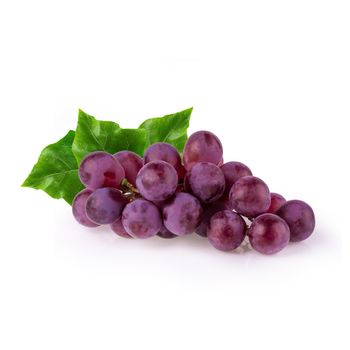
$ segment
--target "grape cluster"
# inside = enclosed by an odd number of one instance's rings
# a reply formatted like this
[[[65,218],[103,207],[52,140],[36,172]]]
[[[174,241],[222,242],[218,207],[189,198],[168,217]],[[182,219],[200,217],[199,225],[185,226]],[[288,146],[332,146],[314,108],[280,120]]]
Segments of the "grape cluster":
[[[74,218],[81,224],[88,227],[95,227],[101,225],[110,225],[111,230],[123,238],[148,238],[156,235],[167,239],[194,233],[206,238],[216,248],[223,251],[230,251],[240,247],[246,236],[254,249],[263,254],[273,254],[281,250],[291,241],[295,242],[304,240],[310,236],[315,226],[315,218],[312,208],[305,202],[298,200],[288,200],[276,193],[270,193],[268,186],[259,178],[254,176],[246,165],[235,161],[223,163],[223,147],[218,137],[208,131],[198,131],[190,136],[184,147],[183,160],[177,150],[169,144],[160,142],[152,145],[146,150],[143,158],[130,151],[122,151],[113,155],[99,151],[88,154],[81,163],[79,170],[79,177],[86,188],[76,195],[72,205]]]

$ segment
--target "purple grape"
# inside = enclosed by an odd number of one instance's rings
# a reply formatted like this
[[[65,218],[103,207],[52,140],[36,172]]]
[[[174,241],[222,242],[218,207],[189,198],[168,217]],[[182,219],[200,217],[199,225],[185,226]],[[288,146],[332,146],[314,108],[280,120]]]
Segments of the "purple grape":
[[[127,201],[120,191],[114,188],[108,187],[97,189],[88,197],[86,204],[86,213],[88,218],[95,223],[100,225],[105,224],[110,224],[117,220],[121,215],[123,209],[127,202]]]
[[[223,194],[225,189],[225,179],[224,175],[218,166],[211,163],[205,162],[202,162],[195,164],[187,174],[185,180],[185,185],[189,192],[193,194],[204,203],[210,203],[215,201],[220,198]]]
[[[162,161],[153,161],[144,165],[139,172],[137,176],[136,183],[138,189],[143,197],[151,201],[159,202],[163,201],[172,196],[175,192],[177,187],[178,181],[178,177],[176,171],[173,166],[166,162]]]
[[[73,215],[78,222],[83,225],[87,227],[96,227],[100,225],[98,225],[94,223],[87,217],[86,212],[86,202],[88,198],[92,193],[93,191],[89,189],[84,189],[76,195],[73,201],[72,205],[72,209]]]
[[[253,248],[259,252],[265,254],[273,254],[278,252],[288,245],[290,238],[290,231],[288,226],[286,222],[278,216],[274,214],[269,213],[265,213],[255,218],[253,222],[248,231],[249,241]]]
[[[193,196],[187,193],[177,193],[171,201],[163,207],[163,218],[165,227],[171,232],[179,236],[192,233],[199,224],[201,219],[202,211],[203,211],[199,201]]]
[[[184,179],[184,169],[181,162],[181,157],[176,148],[169,144],[164,142],[160,142],[151,145],[145,152],[144,156],[144,160],[145,164],[152,161],[161,160],[166,162],[170,164],[174,167],[178,174],[179,179]]]
[[[196,163],[201,162],[208,162],[217,165],[222,161],[223,151],[222,145],[220,141],[217,136],[212,133],[208,131],[198,131],[191,135],[188,139],[185,145],[184,150],[184,164],[187,171],[191,169]]]
[[[135,186],[136,184],[136,178],[137,174],[142,167],[143,165],[143,159],[139,156],[133,152],[129,151],[121,151],[113,155],[119,161],[123,168],[125,172],[125,176],[129,182]]]
[[[246,176],[251,176],[252,174],[251,170],[245,165],[244,164],[239,162],[232,161],[226,163],[221,166],[221,169],[225,177],[225,191],[224,195],[227,197],[233,184],[240,178]]]
[[[271,202],[270,206],[266,212],[269,213],[276,213],[279,208],[285,203],[286,203],[286,199],[281,195],[276,193],[271,193]]]
[[[197,228],[196,227],[195,232],[199,235],[203,237],[207,237],[207,230],[211,217],[216,213],[220,211],[226,210],[228,209],[224,201],[220,200],[213,203],[203,206],[203,212],[201,222]]]
[[[177,237],[178,236],[172,233],[163,225],[162,226],[158,233],[156,234],[160,237],[165,239],[169,239]]]
[[[314,230],[315,226],[315,216],[313,211],[311,207],[306,203],[302,201],[298,200],[289,200],[275,213],[279,216],[286,221],[290,229],[290,240],[294,242],[298,242],[304,240],[310,236]]]
[[[132,238],[132,236],[127,233],[122,223],[122,220],[120,216],[116,221],[111,224],[110,226],[113,232],[114,232],[118,235],[124,238]]]
[[[128,234],[135,238],[142,238],[140,239],[148,238],[157,234],[161,228],[162,224],[161,216],[159,211],[157,207],[152,203],[144,199],[138,199],[128,204],[127,204],[123,211],[122,216],[122,223],[125,229]]]
[[[99,188],[106,187],[112,187],[119,188],[121,182],[125,176],[125,172],[122,166],[119,161],[115,159],[113,155],[101,151],[97,151],[89,154],[83,159],[80,165],[79,170],[79,176],[81,181],[86,187],[94,190]]]
[[[229,194],[229,198],[232,208],[241,214],[250,218],[256,217],[258,215],[267,211],[269,207],[271,202],[269,189],[265,183],[260,179],[256,177],[252,176],[247,176],[239,179],[235,182],[231,189]]]
[[[240,246],[245,236],[245,228],[246,228],[244,220],[236,213],[229,210],[223,210],[225,211],[220,211],[213,215],[210,220],[207,232],[208,239],[211,244],[217,249],[224,251],[230,251],[235,249]]]

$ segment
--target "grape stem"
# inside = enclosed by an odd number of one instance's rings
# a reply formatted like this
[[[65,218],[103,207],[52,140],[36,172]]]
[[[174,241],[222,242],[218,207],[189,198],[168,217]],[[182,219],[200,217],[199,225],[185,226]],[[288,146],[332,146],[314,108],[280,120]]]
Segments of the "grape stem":
[[[137,188],[132,185],[126,178],[124,178],[121,183],[121,189],[123,193],[124,196],[131,201],[141,196]]]

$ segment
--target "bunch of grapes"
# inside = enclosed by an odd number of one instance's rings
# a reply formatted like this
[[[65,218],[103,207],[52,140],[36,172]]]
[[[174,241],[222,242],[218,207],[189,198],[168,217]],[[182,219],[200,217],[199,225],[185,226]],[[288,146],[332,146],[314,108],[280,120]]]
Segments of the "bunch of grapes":
[[[230,251],[238,248],[247,236],[252,247],[260,253],[273,254],[281,250],[291,241],[295,242],[304,240],[310,236],[315,226],[315,218],[312,208],[305,202],[298,200],[288,200],[276,193],[270,193],[268,186],[259,178],[254,176],[246,165],[235,161],[223,163],[223,147],[218,137],[208,131],[198,131],[190,136],[184,148],[183,159],[174,147],[166,143],[155,143],[146,150],[143,158],[130,151],[122,151],[113,155],[99,151],[88,154],[81,163],[79,170],[79,176],[86,189],[77,194],[73,202],[73,214],[77,221],[86,227],[95,227],[101,225],[110,225],[111,230],[120,236],[127,238],[147,238],[157,235],[163,238],[172,238],[193,233],[206,237],[215,248],[224,251]]]

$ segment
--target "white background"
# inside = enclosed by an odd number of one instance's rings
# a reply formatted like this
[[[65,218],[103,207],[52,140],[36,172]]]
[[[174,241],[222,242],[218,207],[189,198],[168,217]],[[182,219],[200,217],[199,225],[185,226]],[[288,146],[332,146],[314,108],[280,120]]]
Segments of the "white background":
[[[0,347],[5,350],[26,349],[349,349],[348,325],[349,313],[349,173],[350,51],[349,1],[279,1],[35,1],[0,1],[1,230],[0,255],[1,282],[0,291]],[[237,160],[245,163],[274,190],[290,198],[303,199],[312,205],[317,216],[317,230],[308,241],[290,246],[278,255],[267,257],[254,252],[243,254],[218,252],[197,235],[171,240],[123,240],[104,228],[90,230],[78,225],[71,216],[70,208],[63,200],[55,201],[42,192],[20,187],[44,146],[57,140],[76,125],[77,109],[81,108],[100,119],[115,120],[125,127],[137,127],[144,119],[177,111],[194,106],[190,130],[208,129],[217,134],[223,142],[225,160]]]

